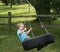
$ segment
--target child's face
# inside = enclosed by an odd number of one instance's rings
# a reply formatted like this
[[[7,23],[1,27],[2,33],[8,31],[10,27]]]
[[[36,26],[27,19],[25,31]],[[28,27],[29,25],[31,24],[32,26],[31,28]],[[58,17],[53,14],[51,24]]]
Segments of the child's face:
[[[23,25],[22,24],[19,28],[22,30],[24,30],[25,26]]]

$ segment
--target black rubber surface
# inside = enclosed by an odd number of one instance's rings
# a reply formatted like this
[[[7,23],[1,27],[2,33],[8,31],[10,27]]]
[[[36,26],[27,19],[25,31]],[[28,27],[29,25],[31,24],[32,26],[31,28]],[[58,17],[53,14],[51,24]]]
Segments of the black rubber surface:
[[[34,48],[38,48],[38,50],[39,50],[44,47],[48,45],[49,44],[53,43],[55,40],[53,34],[49,33],[50,34],[46,34],[38,36],[34,38],[32,38],[28,40],[27,40],[22,43],[24,50],[30,50]]]

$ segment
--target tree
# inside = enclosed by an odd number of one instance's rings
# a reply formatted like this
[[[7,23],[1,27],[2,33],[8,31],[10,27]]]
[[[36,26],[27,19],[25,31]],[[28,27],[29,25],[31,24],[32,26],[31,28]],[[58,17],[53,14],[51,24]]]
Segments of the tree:
[[[36,10],[36,13],[37,15],[41,15],[41,14],[51,14],[51,12],[50,11],[51,9],[54,9],[56,11],[56,13],[59,13],[59,10],[60,10],[59,6],[60,7],[60,0],[28,0],[32,5],[35,9]],[[42,19],[42,17],[38,17]],[[55,12],[54,13],[55,13]],[[50,22],[49,23],[50,23]]]
[[[59,14],[60,12],[60,0],[52,0],[52,8],[54,9],[55,13],[55,14]]]
[[[32,5],[33,5],[36,10],[37,15],[42,14],[49,14],[50,12],[50,0],[29,0]]]

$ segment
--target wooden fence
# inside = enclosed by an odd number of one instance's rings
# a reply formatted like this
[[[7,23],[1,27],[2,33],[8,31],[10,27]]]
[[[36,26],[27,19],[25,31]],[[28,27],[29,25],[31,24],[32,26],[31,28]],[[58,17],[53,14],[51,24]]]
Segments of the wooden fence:
[[[11,31],[11,12],[8,12],[8,16],[1,16],[0,14],[0,18],[8,18],[8,30]]]
[[[60,19],[60,15],[30,15],[18,16],[12,16],[10,11],[9,13],[8,11],[8,16],[1,16],[0,14],[0,18],[8,18],[8,29],[11,33],[11,18],[15,18],[24,17],[59,17]]]

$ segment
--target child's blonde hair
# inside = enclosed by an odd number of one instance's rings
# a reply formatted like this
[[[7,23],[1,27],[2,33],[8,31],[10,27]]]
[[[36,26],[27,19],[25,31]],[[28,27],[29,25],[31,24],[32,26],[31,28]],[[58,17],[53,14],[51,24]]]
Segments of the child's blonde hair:
[[[21,23],[19,23],[18,22],[17,27],[23,26],[25,24]]]

